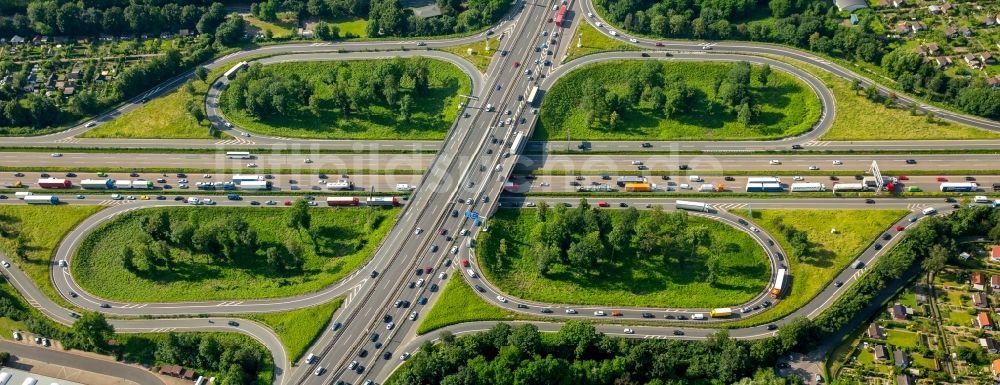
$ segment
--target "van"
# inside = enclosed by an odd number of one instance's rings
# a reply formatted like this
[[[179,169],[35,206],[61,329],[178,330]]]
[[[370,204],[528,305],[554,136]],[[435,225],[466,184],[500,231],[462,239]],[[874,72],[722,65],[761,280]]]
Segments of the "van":
[[[924,209],[923,208],[922,213],[925,215],[932,215],[937,213],[937,211],[935,208],[931,207],[928,207]]]
[[[13,338],[18,341],[19,341],[23,338],[22,337],[20,333],[20,332],[15,331],[14,333],[13,331]]]
[[[467,269],[467,274],[468,272],[469,277],[474,278],[478,277],[477,276],[476,272],[475,272],[471,269]]]
[[[315,361],[316,357],[314,354],[310,353],[306,358],[304,363],[311,364]]]
[[[853,265],[855,269],[861,269],[863,266],[864,268],[864,263],[859,259],[858,259],[851,265]]]
[[[701,182],[703,181],[701,177],[697,175],[690,175],[689,177],[689,181],[692,182]]]
[[[697,314],[693,314],[691,317],[692,320],[702,320],[706,319],[706,316],[702,313],[695,313]]]
[[[471,238],[468,238],[467,241],[467,247],[472,248],[474,247],[475,243],[475,239]]]
[[[187,199],[187,203],[190,204],[195,205],[199,205],[201,202],[199,198],[195,197],[190,197]]]
[[[990,200],[985,196],[975,196],[974,198],[974,202],[977,203],[990,203]]]
[[[22,199],[22,200],[27,196],[33,195],[33,193],[31,192],[17,192],[16,191],[15,196],[18,199]]]

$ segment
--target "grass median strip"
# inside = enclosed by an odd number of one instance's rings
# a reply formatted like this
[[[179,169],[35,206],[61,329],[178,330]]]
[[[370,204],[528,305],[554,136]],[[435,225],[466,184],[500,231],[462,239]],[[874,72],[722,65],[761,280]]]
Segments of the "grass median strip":
[[[636,51],[640,48],[616,39],[610,38],[587,23],[581,22],[574,36],[564,36],[563,39],[570,44],[566,52],[566,58],[562,63],[567,63],[580,57],[595,53],[617,51]]]
[[[478,41],[463,45],[441,48],[439,50],[452,53],[470,62],[481,72],[485,73],[500,43],[492,42],[491,50],[487,50],[487,44],[486,40]]]
[[[165,207],[128,212],[97,228],[82,241],[71,268],[79,284],[87,291],[99,297],[130,302],[246,299],[283,297],[316,291],[345,277],[366,261],[392,225],[399,210],[376,208],[310,209],[302,203],[302,208]]]
[[[801,307],[814,298],[855,258],[884,232],[896,233],[887,228],[910,211],[902,210],[815,210],[767,209],[753,211],[752,219],[775,239],[789,255],[785,256],[790,270],[790,283],[787,287],[783,299],[776,302],[772,309],[750,319],[725,325],[730,328],[758,325],[779,319]],[[730,210],[735,214],[750,218],[746,210]]]
[[[465,322],[484,321],[502,321],[532,319],[541,319],[541,317],[533,317],[508,311],[483,301],[462,278],[459,273],[455,273],[452,277],[429,312],[423,317],[417,329],[417,334],[425,334],[440,328]]]
[[[61,241],[75,226],[86,218],[103,209],[103,206],[89,205],[74,205],[55,208],[43,206],[13,205],[0,205],[0,247],[9,258],[32,279],[37,287],[48,297],[64,307],[73,308],[52,286],[49,269],[54,260],[55,251]]]
[[[344,303],[344,297],[339,297],[330,302],[311,307],[291,311],[276,313],[258,313],[239,315],[237,317],[258,321],[268,326],[278,335],[288,354],[287,355],[292,364],[305,355],[306,350],[328,325],[332,316]]]

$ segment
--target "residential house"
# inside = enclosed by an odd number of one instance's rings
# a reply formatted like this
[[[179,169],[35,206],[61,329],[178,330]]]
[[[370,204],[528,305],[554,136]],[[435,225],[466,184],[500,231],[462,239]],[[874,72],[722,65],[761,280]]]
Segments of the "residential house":
[[[983,64],[992,64],[996,62],[995,58],[993,57],[991,52],[986,51],[979,54],[979,58]]]
[[[889,356],[887,348],[883,345],[876,345],[874,349],[874,358],[876,362],[881,363],[885,362]]]
[[[979,342],[980,346],[984,348],[988,352],[991,354],[995,354],[1000,352],[1000,346],[992,337],[987,336],[983,338],[979,338]]]
[[[928,11],[933,14],[940,14],[942,13],[941,8],[939,5],[932,5],[928,6]]]
[[[898,8],[906,5],[905,0],[879,0],[878,5],[881,7],[889,7]]]
[[[982,24],[985,26],[992,26],[996,24],[996,17],[993,15],[986,15],[988,16],[984,16],[982,20]]]
[[[971,273],[970,282],[972,290],[983,291],[985,290],[985,274],[979,271]],[[971,55],[965,55],[964,58],[967,64],[971,61],[976,61],[975,57]]]
[[[898,374],[896,377],[896,384],[899,385],[915,385],[915,383],[913,379],[909,374],[904,373],[902,374]]]
[[[981,308],[988,308],[989,304],[988,305],[988,300],[986,294],[982,292],[978,292],[972,295],[972,300],[974,307]]]
[[[992,363],[991,370],[992,368],[992,374],[995,379],[1000,379],[1000,359],[995,359]]]
[[[945,28],[943,32],[946,38],[950,39],[955,38],[958,36],[958,32],[957,28],[950,26]]]
[[[963,252],[958,255],[958,257],[963,261],[967,261],[971,256],[972,255],[967,252]]]
[[[1000,86],[1000,78],[998,78],[998,76],[987,77],[986,81],[990,86],[996,88],[999,84]],[[991,286],[995,289],[999,288],[995,286],[993,286],[992,282],[994,282],[994,278],[995,277],[991,276]]]
[[[180,366],[174,365],[167,365],[159,368],[159,373],[165,375],[185,379],[189,380],[193,380],[196,376],[195,371],[186,369]]]
[[[973,320],[973,326],[981,329],[992,330],[993,326],[992,321],[987,313],[983,312],[979,312],[977,316]]]
[[[908,33],[910,31],[910,27],[908,23],[904,21],[900,21],[900,22],[896,24],[895,28],[897,32],[897,33],[904,34]],[[998,42],[998,45],[1000,45],[1000,42]]]
[[[1000,245],[995,245],[991,246],[991,255],[990,257],[991,261],[996,262],[1000,262]],[[997,46],[1000,47],[1000,42],[997,42]]]
[[[926,29],[926,25],[924,23],[917,21],[919,22],[915,22],[910,25],[912,32],[915,33],[922,31]]]
[[[908,320],[906,308],[904,305],[897,303],[892,306],[891,311],[891,316],[893,320],[902,321]]]
[[[871,323],[867,331],[867,337],[873,339],[882,340],[880,339],[885,339],[886,336],[882,327],[876,323]]]
[[[859,20],[855,13],[851,13],[849,17],[849,18],[851,25],[857,25],[859,22]]]
[[[192,34],[190,30],[188,29],[180,29],[178,32],[178,36],[182,37],[186,37],[191,35]]]
[[[924,294],[917,293],[916,295],[915,293],[915,300],[918,305],[925,304],[927,303],[927,296]]]
[[[993,289],[1000,289],[1000,275],[992,275],[990,278],[990,284]],[[990,77],[993,78],[998,78],[998,76],[993,76],[995,77]]]
[[[69,86],[71,87],[65,87],[63,90],[62,94],[65,96],[69,96],[73,95],[75,91],[75,87]]]
[[[947,14],[949,10],[953,8],[953,6],[952,5],[948,3],[945,3],[940,5],[940,12],[944,14]]]
[[[914,48],[914,52],[922,56],[926,56],[927,54],[926,48],[922,46],[918,46]]]
[[[846,11],[850,12],[858,9],[867,8],[869,4],[864,0],[834,0],[835,3],[839,11]]]
[[[972,36],[973,34],[973,30],[967,27],[963,26],[959,27],[958,31],[962,36],[967,38]]]
[[[929,43],[927,44],[926,45],[926,50],[929,55],[937,55],[941,53],[941,50],[939,46],[935,43]]]
[[[909,355],[904,351],[897,348],[893,352],[893,362],[896,367],[901,368],[906,368],[910,365],[911,361]]]
[[[15,35],[10,39],[10,43],[13,44],[22,44],[25,42],[25,38],[22,37],[17,35]]]

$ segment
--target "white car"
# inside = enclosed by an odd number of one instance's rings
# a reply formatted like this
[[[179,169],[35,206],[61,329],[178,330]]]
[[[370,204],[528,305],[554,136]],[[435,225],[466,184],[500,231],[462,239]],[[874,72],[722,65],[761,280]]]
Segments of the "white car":
[[[843,165],[842,161],[838,160],[833,160],[832,163],[834,165]]]
[[[89,122],[84,126],[87,128],[91,128],[96,126],[96,122]]]
[[[507,299],[505,297],[501,296],[497,296],[496,298],[499,302],[504,303],[508,302],[507,301]]]
[[[588,12],[587,15],[590,18],[594,18],[594,14],[592,12]]]
[[[643,163],[642,161],[634,160],[632,162],[631,160],[631,165],[642,165]]]
[[[62,154],[60,153],[53,153],[49,155],[52,157],[62,157]]]
[[[407,360],[410,356],[410,353],[406,352],[405,352],[400,356],[400,360],[403,361]]]
[[[203,178],[206,179],[212,178],[211,177],[211,175],[209,174],[203,174]]]
[[[469,234],[469,230],[467,229],[463,229],[460,231],[460,235],[465,236]]]
[[[111,194],[111,196],[110,196],[112,200],[121,200],[123,199],[122,195],[118,194]]]
[[[603,24],[601,22],[597,22],[596,25],[596,26],[600,28],[601,27],[603,27]]]
[[[245,167],[251,168],[255,168],[258,166],[254,163],[249,163],[245,165],[247,166]]]
[[[625,334],[634,334],[634,330],[630,328],[625,328],[624,331]]]
[[[691,185],[684,183],[685,184],[680,184],[679,187],[680,189],[684,189],[687,190],[692,189]]]
[[[3,267],[8,268],[10,267],[10,263],[7,261],[2,261],[2,263]]]
[[[636,43],[638,42],[638,40],[634,38],[630,38],[629,40],[631,41],[629,42]]]
[[[59,264],[60,267],[67,267],[67,261],[63,259],[64,260],[59,260],[58,264]]]
[[[617,36],[618,35],[616,31],[612,30],[611,32],[610,30],[610,34],[613,36]]]
[[[418,287],[422,287],[425,281],[423,278],[422,278],[417,281],[417,285]]]
[[[811,170],[818,170],[820,169],[816,166],[809,166],[808,169]]]
[[[419,42],[418,41],[417,46],[424,46],[427,44],[424,42]]]
[[[533,202],[527,202],[526,205],[526,207],[536,207],[536,204]]]
[[[232,126],[233,125],[229,122],[225,122],[225,126],[228,128],[231,128]]]
[[[418,227],[414,230],[414,234],[417,235],[419,235],[423,230],[422,228]]]
[[[314,162],[309,158],[305,158],[303,162],[307,164]]]
[[[594,316],[606,316],[606,313],[604,311],[600,310],[594,312]]]
[[[804,177],[800,176],[794,176],[793,179],[795,181],[803,181],[804,179]]]
[[[453,245],[455,246],[452,246],[451,251],[452,254],[458,254],[459,249],[457,245]]]
[[[771,165],[780,165],[782,164],[780,160],[770,160],[769,163]]]
[[[394,328],[395,324],[394,322],[390,322],[386,325],[386,329],[388,330],[392,330]]]
[[[575,309],[569,308],[565,310],[566,315],[567,314],[577,314],[577,311]]]

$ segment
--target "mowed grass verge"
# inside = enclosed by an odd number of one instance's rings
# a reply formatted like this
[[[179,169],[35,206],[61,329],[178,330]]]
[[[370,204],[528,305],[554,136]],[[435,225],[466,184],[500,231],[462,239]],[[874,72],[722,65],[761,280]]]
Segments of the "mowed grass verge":
[[[339,297],[333,301],[317,306],[279,313],[257,313],[237,316],[261,322],[271,328],[279,337],[286,350],[288,357],[292,364],[297,361],[304,355],[306,350],[328,325],[332,316],[344,303],[344,297]]]
[[[248,130],[267,135],[286,137],[332,139],[370,139],[435,140],[444,138],[456,117],[458,104],[465,101],[458,96],[470,94],[471,81],[458,67],[440,60],[426,59],[429,64],[429,90],[423,95],[414,95],[411,117],[403,122],[395,111],[380,104],[372,104],[345,117],[338,109],[331,107],[320,108],[317,116],[307,106],[279,117],[259,119],[250,116],[242,111],[234,111],[223,106],[223,113],[232,123]],[[304,62],[272,64],[264,67],[264,71],[279,73],[286,75],[294,74],[314,85],[314,95],[325,98],[331,97],[332,89],[322,83],[341,65],[345,65],[353,72],[363,72],[374,64],[374,60],[348,60],[337,62]],[[413,58],[401,58],[402,61],[417,60]]]
[[[775,304],[772,309],[745,321],[734,323],[733,327],[745,324],[759,324],[778,319],[794,311],[808,302],[830,283],[832,279],[893,223],[910,211],[903,210],[832,210],[769,209],[753,211],[753,220],[776,239],[785,251],[791,253],[791,245],[782,233],[777,230],[777,224],[782,223],[792,228],[804,231],[813,247],[813,253],[804,257],[786,254],[786,261],[790,270],[790,280],[782,299]],[[747,210],[730,210],[735,214],[747,217]],[[836,229],[838,233],[832,233],[830,229]]]
[[[571,270],[562,264],[555,264],[545,276],[538,273],[535,258],[527,241],[538,222],[534,210],[501,210],[490,219],[490,231],[481,235],[480,244],[476,249],[479,263],[484,275],[503,292],[522,299],[550,303],[620,306],[641,306],[703,308],[736,305],[749,300],[764,289],[771,277],[766,255],[759,245],[748,235],[727,225],[712,220],[692,216],[688,217],[689,226],[704,226],[712,239],[704,246],[699,247],[695,255],[685,256],[686,262],[678,263],[661,256],[637,259],[635,250],[630,245],[610,262],[605,258],[600,258],[593,273],[585,273]],[[720,256],[715,285],[708,283],[707,257],[712,254]],[[497,250],[497,244],[504,238],[508,246],[508,254],[487,253],[483,250]],[[608,214],[615,223],[624,212],[609,209]],[[651,214],[647,211],[640,211],[640,221]]]
[[[569,44],[566,54],[566,58],[563,63],[569,62],[577,58],[594,53],[616,51],[628,51],[639,50],[640,48],[620,40],[614,39],[597,30],[589,24],[581,21],[575,35],[571,36],[567,35],[562,38],[565,43]],[[582,44],[578,48],[577,44],[578,42]]]
[[[316,291],[345,277],[367,260],[392,225],[400,209],[345,208],[341,209],[311,209],[311,224],[308,230],[286,230],[287,209],[275,208],[171,207],[148,209],[126,213],[103,225],[86,237],[78,250],[71,268],[78,283],[87,291],[102,298],[133,302],[244,299],[281,297]],[[189,252],[172,245],[168,248],[171,259],[169,268],[158,270],[153,274],[127,269],[123,262],[123,249],[134,249],[151,241],[140,225],[142,218],[151,216],[161,210],[168,211],[171,218],[184,218],[189,221],[211,221],[214,216],[228,215],[241,217],[256,234],[258,248],[253,255],[243,256],[228,262],[215,262],[210,255]],[[289,237],[297,237],[301,246],[302,272],[276,272],[268,265],[265,250],[270,247],[283,245]],[[374,227],[370,232],[367,227],[370,220]]]
[[[795,65],[820,79],[832,92],[836,101],[836,113],[830,130],[821,136],[820,140],[840,141],[863,140],[950,140],[973,139],[993,139],[1000,138],[1000,134],[938,119],[929,123],[924,115],[911,115],[907,109],[899,107],[888,107],[881,103],[876,103],[866,98],[863,91],[853,91],[849,80],[844,79],[806,63],[779,57],[771,58]]]
[[[481,72],[486,72],[499,44],[495,40],[490,43],[490,50],[486,50],[487,45],[485,40],[481,41],[476,41],[468,44],[443,48],[439,48],[439,50],[452,53],[470,62]],[[469,50],[472,50],[470,55]]]
[[[423,316],[417,329],[417,334],[425,334],[440,328],[464,322],[514,320],[530,318],[527,316],[515,313],[492,305],[482,300],[464,280],[459,272],[453,274],[430,311]]]
[[[83,220],[104,208],[103,206],[74,205],[50,206],[2,205],[0,209],[0,225],[4,230],[0,240],[0,249],[21,269],[30,277],[44,294],[64,307],[73,307],[58,294],[51,283],[49,268],[54,261],[53,254],[64,236]]]
[[[540,123],[534,134],[535,140],[566,140],[568,131],[572,140],[725,140],[774,139],[797,135],[808,131],[819,118],[821,110],[819,98],[804,82],[780,71],[773,69],[766,86],[759,83],[757,75],[762,67],[757,65],[752,66],[751,95],[758,113],[749,126],[738,123],[736,114],[728,111],[714,96],[713,79],[726,76],[733,63],[663,62],[661,68],[665,79],[675,76],[682,78],[694,92],[686,106],[669,118],[651,107],[651,103],[643,101],[622,113],[617,128],[611,128],[603,123],[587,126],[585,110],[579,108],[585,84],[591,80],[620,96],[626,95],[628,82],[645,64],[639,60],[596,63],[579,68],[561,78],[545,95],[541,106]]]
[[[120,138],[143,139],[211,139],[219,137],[229,137],[229,135],[221,132],[209,136],[209,120],[197,121],[187,109],[187,106],[192,104],[203,110],[206,95],[211,82],[223,74],[230,66],[224,65],[210,72],[205,82],[192,80],[193,92],[189,93],[184,84],[166,95],[154,98],[134,110],[83,133],[80,137],[87,138]]]

